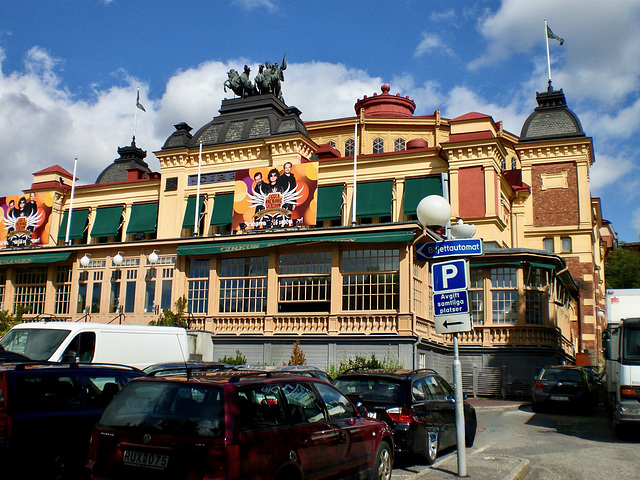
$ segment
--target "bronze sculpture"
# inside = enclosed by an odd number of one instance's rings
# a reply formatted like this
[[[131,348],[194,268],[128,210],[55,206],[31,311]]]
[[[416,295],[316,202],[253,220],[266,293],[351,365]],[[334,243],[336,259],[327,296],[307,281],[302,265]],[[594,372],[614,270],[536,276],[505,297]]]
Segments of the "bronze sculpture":
[[[284,102],[281,85],[284,80],[283,70],[287,67],[285,54],[280,66],[276,63],[267,62],[259,65],[259,71],[252,82],[250,78],[250,68],[245,64],[243,74],[238,74],[237,70],[231,69],[228,73],[228,78],[223,85],[225,93],[229,87],[234,93],[234,94],[242,98],[255,95],[260,95],[270,93],[274,94],[277,98]]]

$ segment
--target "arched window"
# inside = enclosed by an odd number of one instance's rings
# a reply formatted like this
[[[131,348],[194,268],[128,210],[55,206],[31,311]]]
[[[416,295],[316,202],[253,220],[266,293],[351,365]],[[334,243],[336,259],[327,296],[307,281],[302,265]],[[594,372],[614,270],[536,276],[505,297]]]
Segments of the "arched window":
[[[506,160],[503,158],[501,161],[501,168],[504,170],[506,170]]]
[[[406,148],[406,143],[404,139],[402,138],[398,138],[394,140],[394,151],[404,151]]]
[[[353,139],[349,139],[345,141],[345,151],[344,155],[347,156],[353,156],[354,154],[354,148],[355,144]]]
[[[513,170],[517,169],[517,161],[516,157],[512,157],[511,160],[511,169]]]
[[[383,153],[384,151],[384,140],[380,138],[375,138],[373,141],[373,153]]]
[[[329,141],[326,143],[332,147],[332,148],[336,148],[336,145],[334,141]]]

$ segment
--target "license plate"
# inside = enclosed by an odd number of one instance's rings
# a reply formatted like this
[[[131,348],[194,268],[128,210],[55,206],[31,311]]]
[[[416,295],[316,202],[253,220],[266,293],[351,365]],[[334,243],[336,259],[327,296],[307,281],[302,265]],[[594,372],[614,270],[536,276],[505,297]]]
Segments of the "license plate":
[[[367,416],[370,418],[375,418],[373,419],[377,418],[377,413],[375,412],[367,412]]]
[[[158,454],[134,451],[129,450],[125,450],[123,456],[123,463],[126,465],[143,467],[162,470],[166,468],[168,464],[169,456],[165,454]]]
[[[569,401],[569,397],[568,396],[552,395],[550,396],[550,400],[555,401]]]

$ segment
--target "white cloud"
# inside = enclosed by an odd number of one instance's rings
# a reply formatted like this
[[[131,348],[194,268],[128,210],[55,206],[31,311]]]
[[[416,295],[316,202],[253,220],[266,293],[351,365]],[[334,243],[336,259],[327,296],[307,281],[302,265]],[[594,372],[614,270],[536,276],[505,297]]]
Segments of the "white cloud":
[[[238,4],[247,10],[251,11],[260,8],[264,8],[269,11],[273,11],[277,9],[276,5],[272,1],[268,0],[233,0],[233,3]]]
[[[597,196],[604,188],[613,184],[624,177],[628,177],[633,173],[637,173],[634,160],[625,155],[621,155],[616,157],[603,153],[600,154],[596,153],[596,160],[590,170],[590,182],[593,195]],[[636,193],[632,192],[624,192],[627,194],[636,195],[640,194],[640,192]],[[619,188],[623,189],[622,184]]]
[[[449,56],[453,56],[453,52],[441,39],[438,35],[426,32],[422,32],[422,38],[420,42],[416,48],[414,52],[414,57],[419,57],[427,53],[432,51],[441,52]]]

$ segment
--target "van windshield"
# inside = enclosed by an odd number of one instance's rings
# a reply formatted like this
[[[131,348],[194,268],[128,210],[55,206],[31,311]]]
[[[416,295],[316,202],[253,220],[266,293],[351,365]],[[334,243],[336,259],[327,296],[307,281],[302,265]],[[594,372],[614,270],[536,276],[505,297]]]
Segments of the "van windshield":
[[[0,340],[0,344],[7,350],[23,354],[34,360],[43,361],[47,361],[69,334],[71,330],[47,329],[34,328],[32,329],[27,328],[23,329],[12,329]]]

